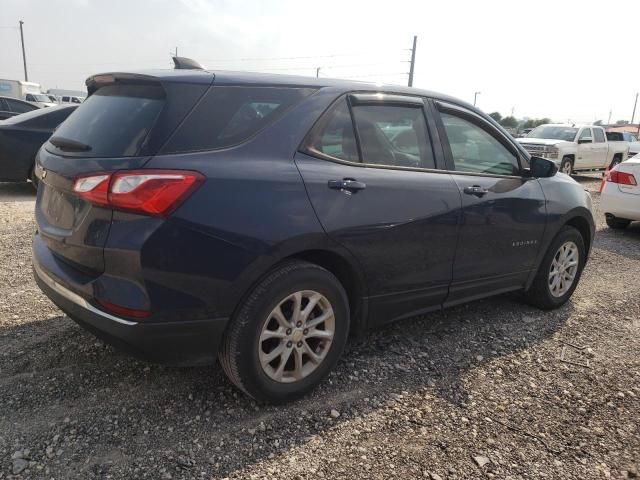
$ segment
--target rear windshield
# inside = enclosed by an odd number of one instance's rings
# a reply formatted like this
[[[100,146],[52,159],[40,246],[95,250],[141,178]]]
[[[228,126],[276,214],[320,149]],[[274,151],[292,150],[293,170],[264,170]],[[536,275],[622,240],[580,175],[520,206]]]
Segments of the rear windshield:
[[[57,139],[64,139],[87,147],[81,154],[85,157],[120,157],[135,156],[139,151],[156,120],[165,103],[163,89],[158,85],[109,85],[101,88],[80,105],[71,117],[61,125],[52,138],[52,143],[56,143]]]
[[[296,88],[252,87],[233,87],[221,86],[212,88],[201,101],[164,148],[162,153],[172,153],[207,150],[229,147],[243,142],[280,116],[290,107],[311,93],[314,89]]]

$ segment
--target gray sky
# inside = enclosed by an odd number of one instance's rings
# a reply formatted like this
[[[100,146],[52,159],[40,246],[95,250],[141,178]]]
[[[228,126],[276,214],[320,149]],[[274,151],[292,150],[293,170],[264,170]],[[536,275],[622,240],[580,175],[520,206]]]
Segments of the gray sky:
[[[514,107],[516,117],[550,117],[557,121],[590,122],[599,119],[623,119],[630,120],[635,95],[640,89],[640,0],[597,1],[533,0],[527,2],[486,0],[408,1],[379,2],[363,1],[179,0],[0,0],[0,78],[23,79],[18,20],[24,20],[29,78],[48,88],[81,89],[87,76],[94,73],[126,69],[170,67],[170,53],[177,45],[179,54],[197,59],[209,68],[315,75],[316,68],[321,66],[320,75],[406,85],[412,35],[419,35],[414,85],[473,101],[474,91],[480,91],[478,106],[488,112],[497,110],[508,115]]]

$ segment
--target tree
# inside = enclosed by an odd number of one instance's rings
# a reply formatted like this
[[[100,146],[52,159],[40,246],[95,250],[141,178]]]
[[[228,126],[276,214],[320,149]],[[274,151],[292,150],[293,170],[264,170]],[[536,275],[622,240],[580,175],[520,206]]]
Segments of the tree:
[[[517,119],[515,117],[511,116],[507,116],[502,119],[500,123],[503,127],[509,128],[513,128],[517,127],[519,123]]]
[[[493,112],[489,114],[489,116],[499,123],[502,119],[503,118],[501,114],[498,112]]]

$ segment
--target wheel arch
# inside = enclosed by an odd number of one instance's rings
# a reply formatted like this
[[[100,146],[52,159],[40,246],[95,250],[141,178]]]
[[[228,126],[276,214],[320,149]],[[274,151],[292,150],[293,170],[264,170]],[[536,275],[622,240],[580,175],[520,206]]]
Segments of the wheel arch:
[[[365,329],[367,317],[366,292],[366,285],[362,274],[358,266],[344,255],[333,250],[327,249],[309,249],[294,253],[282,259],[280,263],[289,260],[301,260],[321,266],[333,274],[339,280],[346,292],[348,297],[351,320],[351,333],[359,334]]]

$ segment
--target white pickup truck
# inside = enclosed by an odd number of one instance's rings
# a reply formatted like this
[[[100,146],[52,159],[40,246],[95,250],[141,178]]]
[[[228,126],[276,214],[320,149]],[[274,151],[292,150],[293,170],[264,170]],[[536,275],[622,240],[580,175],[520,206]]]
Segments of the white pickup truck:
[[[538,126],[525,137],[516,140],[532,155],[549,159],[558,164],[561,171],[567,174],[583,170],[600,170],[612,167],[628,159],[629,144],[621,142],[608,142],[603,127],[589,125],[579,126],[568,124],[546,124]]]

